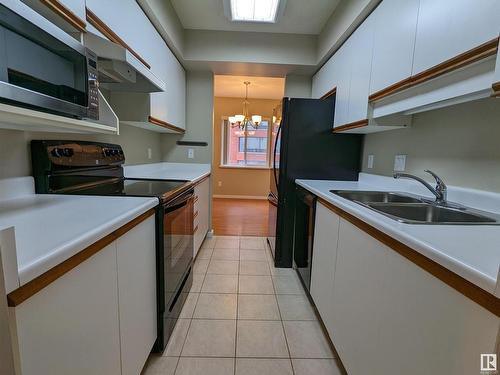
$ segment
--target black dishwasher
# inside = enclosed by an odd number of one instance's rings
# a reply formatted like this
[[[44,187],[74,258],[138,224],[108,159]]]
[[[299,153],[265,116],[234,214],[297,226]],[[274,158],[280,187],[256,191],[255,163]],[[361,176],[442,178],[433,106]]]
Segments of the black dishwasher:
[[[310,291],[311,271],[313,251],[315,214],[316,208],[316,196],[308,191],[299,186],[296,186],[295,222],[294,235],[294,262],[302,282],[307,290]]]

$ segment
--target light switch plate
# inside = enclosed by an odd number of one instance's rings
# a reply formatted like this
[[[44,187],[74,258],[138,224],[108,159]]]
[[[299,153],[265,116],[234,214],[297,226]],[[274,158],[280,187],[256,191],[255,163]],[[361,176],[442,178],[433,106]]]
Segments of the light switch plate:
[[[194,149],[190,148],[188,150],[188,157],[189,159],[193,159],[194,157]]]
[[[405,171],[406,163],[406,156],[408,155],[400,154],[399,155],[395,155],[394,164],[394,171],[398,172],[402,172]]]
[[[367,167],[368,169],[372,169],[374,164],[374,156],[375,155],[371,154],[369,155],[368,156],[367,163]]]
[[[153,149],[149,148],[147,150],[148,159],[152,159],[152,150]]]

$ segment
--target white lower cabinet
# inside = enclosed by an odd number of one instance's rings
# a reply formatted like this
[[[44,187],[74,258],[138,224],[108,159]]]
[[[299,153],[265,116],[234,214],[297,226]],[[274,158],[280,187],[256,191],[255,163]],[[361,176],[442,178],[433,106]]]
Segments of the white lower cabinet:
[[[155,224],[153,216],[136,226],[119,238],[19,305],[10,309],[16,364],[16,375],[101,375],[140,374],[156,338],[156,299]]]
[[[139,375],[147,359],[157,336],[156,284],[155,217],[151,217],[120,238],[116,241],[117,251],[118,279],[119,313],[121,349],[122,375]]]
[[[466,375],[479,373],[480,353],[494,353],[500,321],[497,317],[352,224],[318,203],[317,209],[311,284],[311,294],[347,372],[351,375],[388,375],[404,373],[408,375],[437,374],[461,374]]]
[[[337,247],[339,224],[340,217],[318,202],[316,209],[316,213],[314,235],[314,244],[312,265],[310,293],[330,335],[333,335],[333,328],[332,324],[333,320],[333,288],[337,251]]]
[[[195,186],[195,191],[194,218],[194,252],[193,256],[196,257],[197,254],[209,229],[209,214],[210,192],[210,180],[211,179],[207,178]]]
[[[120,333],[119,329],[116,248],[116,244],[112,243],[48,286],[16,307],[10,309],[16,324],[19,360],[18,365],[18,375],[86,375],[90,374],[109,375],[120,375]]]

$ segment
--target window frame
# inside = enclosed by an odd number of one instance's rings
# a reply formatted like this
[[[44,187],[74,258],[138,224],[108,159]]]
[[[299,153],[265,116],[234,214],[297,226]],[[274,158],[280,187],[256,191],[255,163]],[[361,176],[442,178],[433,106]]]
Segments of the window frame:
[[[262,116],[262,120],[268,123],[266,135],[267,149],[265,153],[266,155],[266,165],[246,165],[248,164],[243,165],[227,164],[227,146],[229,125],[229,116],[222,116],[221,123],[221,151],[219,167],[229,169],[254,169],[269,170],[271,167],[271,148],[270,146],[272,138],[272,128],[271,124],[272,118]],[[247,135],[245,138],[245,146],[247,141],[248,137]],[[244,152],[247,154],[247,151]]]

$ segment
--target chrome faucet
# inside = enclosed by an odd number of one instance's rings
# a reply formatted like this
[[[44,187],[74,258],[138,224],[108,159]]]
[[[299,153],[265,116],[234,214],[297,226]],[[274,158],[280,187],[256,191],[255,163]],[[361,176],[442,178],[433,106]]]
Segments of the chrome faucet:
[[[433,172],[429,170],[425,170],[425,172],[430,174],[435,179],[436,183],[436,188],[432,187],[428,182],[417,176],[409,174],[403,173],[396,173],[392,176],[396,179],[403,178],[413,179],[421,183],[434,194],[436,198],[435,202],[438,204],[443,205],[447,203],[447,186],[440,177]]]

